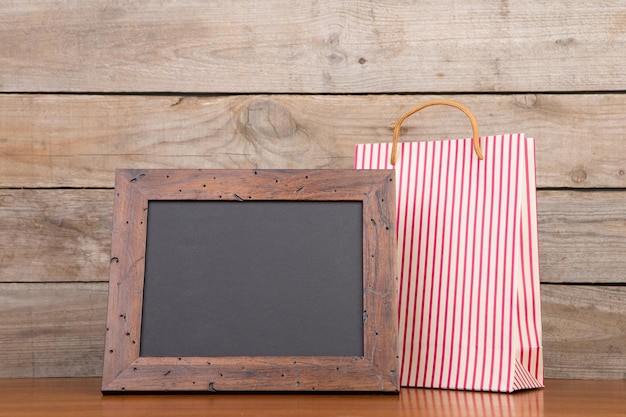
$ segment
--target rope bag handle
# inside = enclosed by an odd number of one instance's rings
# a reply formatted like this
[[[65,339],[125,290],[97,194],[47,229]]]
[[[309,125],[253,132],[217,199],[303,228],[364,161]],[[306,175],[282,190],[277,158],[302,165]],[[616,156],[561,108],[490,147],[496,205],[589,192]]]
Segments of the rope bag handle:
[[[482,161],[483,155],[480,145],[480,140],[477,121],[474,116],[468,108],[461,104],[450,100],[441,99],[439,100],[432,100],[419,105],[406,113],[399,118],[394,127],[393,138],[393,142],[391,154],[391,165],[395,165],[396,161],[397,145],[398,143],[401,126],[405,119],[423,109],[435,105],[444,105],[454,107],[464,112],[469,117],[473,132],[473,144],[474,150],[478,158]]]

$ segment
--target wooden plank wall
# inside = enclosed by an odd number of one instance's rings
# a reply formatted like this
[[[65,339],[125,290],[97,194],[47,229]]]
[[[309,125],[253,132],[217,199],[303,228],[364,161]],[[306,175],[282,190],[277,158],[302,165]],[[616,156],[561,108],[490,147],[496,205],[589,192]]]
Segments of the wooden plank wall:
[[[523,132],[537,139],[537,174],[546,377],[559,378],[626,379],[626,69],[626,3],[620,0],[418,1],[302,0],[175,1],[171,0],[100,1],[18,0],[0,4],[0,377],[100,376],[102,363],[112,211],[113,169],[123,168],[351,168],[355,143],[389,141],[394,120],[411,107],[432,98],[452,98],[472,108],[484,134]],[[466,118],[452,109],[431,108],[405,123],[403,140],[466,137],[470,131]]]

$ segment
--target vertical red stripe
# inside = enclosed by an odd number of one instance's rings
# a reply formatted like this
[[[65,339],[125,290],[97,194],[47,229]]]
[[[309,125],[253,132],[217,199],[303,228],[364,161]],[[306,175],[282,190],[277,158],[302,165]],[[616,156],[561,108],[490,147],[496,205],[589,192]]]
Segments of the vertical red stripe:
[[[405,294],[404,302],[405,310],[405,325],[403,330],[402,328],[402,340],[403,344],[402,357],[402,369],[405,369],[405,365],[410,363],[410,357],[407,353],[408,338],[409,330],[409,320],[408,311],[410,298],[411,278],[411,271],[410,267],[407,275],[404,275],[407,249],[406,247],[407,241],[407,235],[409,220],[409,211],[410,201],[409,194],[410,181],[407,177],[408,183],[404,188],[407,190],[401,192],[405,194],[406,204],[404,223],[403,239],[402,260],[401,259],[402,271],[401,280],[404,284]],[[412,171],[412,153],[413,147],[409,145],[409,153],[407,161],[407,170],[410,174]],[[411,232],[414,228],[415,218],[415,210],[413,210],[413,216],[410,221],[411,225]],[[411,237],[411,244],[409,247],[409,257],[411,253],[413,241]],[[404,160],[404,147],[402,147],[402,155]],[[410,375],[410,370],[407,377],[407,379]]]
[[[510,146],[508,156],[506,160],[508,168],[508,172],[506,174],[507,191],[506,198],[505,217],[504,240],[504,258],[502,261],[503,268],[502,275],[503,279],[502,286],[502,309],[500,316],[504,321],[506,317],[506,294],[507,284],[511,281],[505,278],[508,277],[507,270],[507,262],[510,249],[509,242],[509,214],[511,211],[511,207],[510,203],[511,199],[511,189],[513,188],[511,182],[511,153],[514,147]],[[503,331],[500,335],[500,366],[504,368],[504,338],[506,333]],[[498,387],[502,387],[502,375],[506,370],[504,369],[498,374]],[[514,274],[515,268],[514,261],[511,265],[511,270]],[[515,242],[514,240],[512,245],[514,248]],[[509,328],[509,334],[513,330]],[[510,369],[508,371],[510,374]]]
[[[489,219],[487,237],[487,257],[486,280],[484,288],[485,298],[484,307],[484,321],[483,350],[480,382],[479,387],[485,390],[485,375],[488,361],[493,365],[493,356],[495,353],[493,347],[493,343],[489,343],[489,336],[490,332],[488,330],[490,321],[495,321],[494,317],[490,314],[490,309],[493,305],[497,301],[490,298],[491,271],[492,243],[492,231],[494,215],[493,210],[496,197],[495,192],[495,178],[496,180],[495,170],[498,160],[496,153],[496,141],[494,137],[493,142],[493,151],[494,157],[491,161],[491,184],[489,192],[490,198]],[[486,188],[485,193],[485,198],[488,191]],[[488,389],[492,389],[491,384]],[[493,338],[493,333],[490,334]]]
[[[520,258],[520,276],[516,282],[520,283],[517,288],[518,294],[517,312],[518,330],[518,337],[520,348],[525,340],[530,341],[530,333],[528,327],[528,309],[527,288],[525,284],[527,275],[525,253],[525,242],[524,223],[526,219],[522,217],[521,203],[519,208],[520,212],[519,231],[518,249]],[[526,363],[525,353],[525,349],[520,349],[520,354],[519,358],[520,364]],[[521,151],[517,156],[518,170],[521,169],[520,163]],[[519,134],[516,138],[518,142],[522,141]],[[521,180],[527,180],[526,174],[524,174]]]
[[[475,356],[474,377],[474,389],[478,390],[482,389],[481,372],[489,352],[489,348],[486,344],[486,327],[481,327],[480,324],[483,319],[488,320],[488,286],[487,277],[485,273],[485,257],[487,257],[487,266],[489,260],[490,250],[491,222],[491,209],[488,205],[488,195],[491,194],[491,201],[493,201],[493,190],[489,185],[489,168],[494,165],[495,158],[485,158],[483,161],[484,166],[481,172],[483,176],[483,196],[482,214],[479,246],[480,250],[479,260],[478,303],[477,305],[480,312],[476,318],[476,346],[478,350]],[[483,146],[484,150],[491,148],[492,142],[486,139]],[[483,361],[479,368],[478,361]],[[493,154],[495,150],[489,152]],[[481,302],[483,296],[485,300]]]
[[[506,386],[509,387],[512,372],[511,365],[512,360],[511,360],[513,345],[513,320],[514,312],[516,308],[515,303],[515,286],[511,284],[511,290],[509,298],[510,307],[509,324],[509,328],[512,330],[508,332],[509,340],[509,345],[507,363],[508,369],[506,369]],[[513,244],[518,241],[517,238],[517,234],[521,231],[519,226],[518,213],[518,200],[519,192],[517,192],[519,185],[519,169],[515,169],[515,184],[514,188],[515,192],[514,207],[514,217],[513,221],[514,227],[514,235]],[[516,259],[516,252],[518,251],[513,250],[511,263],[512,269],[512,273],[510,277],[512,282],[514,281],[514,267]],[[517,148],[517,153],[519,156],[520,148],[520,144],[518,141]]]
[[[530,156],[534,159],[535,155],[534,150],[534,140],[528,140],[527,144],[524,148],[525,154],[525,166],[527,193],[527,219],[529,230],[530,277],[529,278],[532,291],[532,322],[534,333],[533,347],[540,347],[540,336],[537,323],[540,319],[537,297],[538,292],[535,285],[539,281],[535,274],[535,263],[539,261],[533,258],[534,252],[534,248],[538,243],[538,238],[534,233],[534,226],[536,223],[536,218],[532,214],[537,212],[536,203],[537,205],[536,197],[535,178],[535,170],[531,170],[529,166]],[[539,370],[539,360],[537,355],[534,370],[534,376],[540,379]],[[528,149],[532,145],[532,155],[529,155]],[[531,183],[533,188],[531,190]]]
[[[457,375],[455,383],[455,387],[458,388],[465,387],[467,382],[467,376],[468,370],[466,365],[464,373],[462,372],[461,365],[462,351],[464,338],[467,337],[464,332],[465,326],[465,318],[470,316],[466,314],[465,295],[468,278],[468,274],[464,273],[467,271],[468,256],[469,240],[470,208],[472,192],[472,188],[474,173],[474,158],[470,158],[470,162],[468,172],[468,202],[466,210],[466,217],[465,238],[464,253],[463,257],[464,261],[463,285],[462,290],[462,301],[461,310],[462,320],[459,338],[459,354],[457,364]],[[466,364],[469,359],[469,343],[467,343]],[[469,274],[469,280],[471,284],[471,277],[473,274],[473,262]],[[468,150],[467,149],[467,141],[464,141],[464,156]],[[460,380],[461,376],[465,377],[462,387]],[[470,285],[470,301],[471,299],[471,287]]]
[[[479,160],[477,164],[478,172],[476,189],[480,191],[480,182],[482,179],[483,187],[483,198],[482,205],[479,204],[479,197],[477,193],[476,198],[476,211],[474,214],[474,225],[478,220],[478,212],[479,207],[482,212],[480,230],[480,237],[477,237],[477,232],[474,228],[472,255],[472,287],[470,299],[473,299],[474,285],[474,268],[476,260],[476,246],[479,246],[478,271],[478,283],[476,287],[478,294],[478,300],[474,309],[470,309],[470,321],[475,313],[476,317],[474,321],[476,324],[474,329],[470,328],[470,334],[475,331],[474,337],[470,337],[470,343],[468,343],[468,360],[469,356],[470,346],[480,346],[480,336],[479,331],[480,313],[482,312],[480,298],[480,290],[482,282],[482,270],[483,240],[485,228],[485,199],[487,194],[485,188],[486,182],[486,178],[485,166],[488,159],[488,154],[483,161]],[[473,389],[476,389],[476,368],[478,361],[478,352],[474,351],[474,372],[471,376]],[[483,145],[483,152],[487,155],[487,150],[488,142],[484,142]],[[466,381],[464,385],[467,386],[467,379],[470,375],[469,368],[465,375]]]
[[[449,269],[446,277],[448,280],[448,286],[446,291],[445,302],[444,328],[442,345],[447,357],[442,358],[442,370],[439,381],[438,386],[442,388],[450,388],[451,377],[452,373],[452,362],[454,355],[453,349],[456,319],[457,286],[459,274],[458,268],[459,262],[458,249],[460,240],[459,236],[461,222],[460,217],[456,218],[456,203],[457,181],[461,181],[460,189],[463,190],[464,158],[462,162],[459,161],[459,141],[454,141],[454,160],[452,182],[452,197],[450,219],[450,237],[448,250],[449,254],[449,267],[450,269],[454,260],[456,264],[453,275]],[[457,250],[453,259],[453,231],[455,219],[458,219],[457,236]],[[450,302],[450,286],[453,286],[452,299],[452,311],[449,316]],[[447,369],[447,376],[445,386],[443,381],[444,377],[443,369]],[[457,169],[461,162],[461,177],[457,177]],[[452,339],[448,342],[448,325],[451,326],[450,333]],[[450,321],[449,317],[453,318]]]
[[[395,166],[396,171],[396,175],[398,183],[397,194],[397,219],[400,220],[401,201],[404,194],[403,188],[404,174],[404,156],[404,141],[400,147],[400,153]],[[399,224],[397,224],[396,231],[396,242],[399,238]],[[386,155],[386,159],[390,164],[388,157],[390,156]],[[389,150],[389,144],[387,147],[387,154]],[[406,218],[404,218],[405,223],[405,227],[406,227]],[[402,268],[402,262],[399,267]],[[407,204],[408,206],[408,199],[406,199]],[[404,230],[406,233],[406,228]],[[402,252],[403,254],[404,247]]]
[[[424,282],[430,283],[430,294],[426,296],[426,284],[423,288],[422,307],[422,317],[427,310],[427,320],[425,325],[422,319],[421,329],[426,328],[425,336],[426,338],[425,356],[417,355],[422,360],[417,363],[424,362],[424,370],[422,376],[421,386],[428,386],[426,380],[429,369],[430,340],[434,297],[434,289],[436,285],[435,276],[434,257],[436,252],[438,235],[437,231],[439,212],[440,183],[442,167],[442,161],[441,142],[433,142],[433,156],[435,156],[437,148],[440,150],[438,163],[439,169],[438,174],[435,178],[434,162],[430,182],[431,198],[433,189],[436,184],[437,190],[437,196],[434,200],[430,199],[430,204],[428,208],[427,225],[427,248],[430,246],[431,216],[434,212],[434,224],[432,258],[430,250],[426,250],[424,270]],[[420,336],[420,355],[422,351],[421,344],[423,339]],[[429,267],[431,272],[429,277],[427,274]],[[435,207],[433,211],[433,203]]]
[[[454,350],[453,345],[457,321],[456,311],[457,301],[457,288],[459,281],[459,261],[460,261],[458,241],[454,243],[451,235],[448,251],[452,254],[452,247],[453,243],[457,245],[456,258],[456,262],[454,268],[454,277],[450,276],[450,281],[454,280],[454,283],[451,283],[453,289],[452,298],[452,307],[450,337],[451,339],[448,366],[448,378],[446,382],[445,388],[452,388],[450,385],[452,381],[452,371],[453,367],[452,363],[454,356]],[[455,209],[456,205],[457,168],[459,165],[459,142],[457,139],[454,143],[454,171],[452,187],[452,208]],[[463,207],[458,212],[454,211],[451,222],[452,227],[456,218],[457,223],[457,239],[461,240],[461,214]],[[458,188],[463,192],[463,180],[465,176],[465,158],[462,158],[461,165],[461,182]],[[446,292],[446,314],[445,321],[448,322],[448,302],[449,298]],[[448,271],[452,271],[452,257],[448,265]],[[443,348],[448,350],[448,345],[444,339]],[[438,384],[443,387],[442,380]]]
[[[441,298],[443,282],[449,278],[444,275],[444,267],[445,248],[446,224],[445,222],[447,209],[448,184],[450,176],[446,175],[443,198],[441,195],[442,179],[442,172],[450,173],[449,141],[444,142],[438,142],[440,151],[439,166],[439,175],[437,179],[438,186],[435,213],[435,235],[434,248],[437,249],[437,240],[440,236],[442,243],[440,244],[439,277],[434,276],[436,272],[433,264],[431,277],[432,281],[430,301],[430,311],[432,315],[433,301],[436,306],[435,308],[434,333],[432,371],[430,386],[434,386],[435,381],[436,369],[443,371],[440,363],[437,359],[437,352],[439,336],[439,325],[443,324],[445,330],[446,323],[440,321]],[[426,361],[430,358],[429,352],[431,345],[430,341],[432,321],[429,316],[429,329],[427,343]],[[434,294],[435,283],[439,284],[436,298]],[[443,209],[440,213],[439,206],[440,201],[443,203]],[[443,170],[444,162],[444,153],[446,157],[445,171]],[[439,220],[442,213],[443,220]],[[441,230],[439,233],[439,226],[441,223]]]
[[[441,382],[446,371],[446,358],[451,352],[447,348],[446,343],[448,328],[448,311],[451,276],[450,268],[452,252],[451,253],[454,212],[453,214],[454,207],[450,208],[448,206],[450,180],[454,186],[456,182],[455,176],[457,163],[456,159],[452,160],[451,153],[452,144],[457,142],[451,142],[449,141],[444,143],[446,151],[446,180],[444,192],[444,204],[442,226],[442,234],[443,238],[441,246],[441,258],[439,268],[439,273],[440,287],[438,296],[441,301],[442,296],[444,300],[443,307],[440,302],[437,314],[437,320],[438,324],[443,324],[443,328],[439,332],[439,325],[438,325],[435,343],[436,350],[435,354],[439,353],[440,359],[435,356],[435,360],[438,364],[439,380],[436,386],[441,387]],[[445,282],[445,294],[442,295],[442,286]],[[441,309],[443,308],[443,321],[441,321]],[[438,342],[441,334],[441,346]],[[446,238],[449,243],[446,248]],[[454,200],[454,196],[452,196],[452,203]]]
[[[503,193],[503,183],[509,179],[504,176],[504,166],[506,162],[504,155],[504,142],[502,140],[500,152],[500,169],[498,177],[499,179],[498,207],[496,233],[496,252],[495,256],[496,260],[495,267],[496,282],[494,288],[494,300],[493,304],[494,310],[494,316],[497,315],[496,307],[497,305],[498,291],[497,293],[498,283],[503,277],[498,272],[499,266],[501,262],[500,255],[501,222]],[[496,353],[495,348],[492,353],[490,373],[489,386],[494,388],[493,381],[496,359],[495,355]],[[494,317],[492,324],[492,332],[493,338],[492,343],[496,345],[496,335],[498,332],[502,333],[503,329],[497,329],[496,325],[497,321]],[[510,189],[507,185],[507,194]],[[502,346],[500,344],[500,350],[502,350]]]
[[[384,168],[387,169],[394,168],[390,165],[389,156],[389,144],[386,144],[385,148],[384,163]]]
[[[518,289],[518,300],[516,317],[518,322],[518,336],[520,347],[524,341],[524,333],[526,334],[528,342],[530,339],[529,330],[527,324],[528,317],[526,285],[520,285]],[[526,280],[526,275],[524,247],[524,235],[522,226],[520,222],[519,254],[520,258],[520,276],[519,278],[522,282]],[[520,355],[519,359],[521,363],[525,363],[525,350],[520,348]],[[527,323],[522,323],[522,315],[524,315],[525,321]]]
[[[416,275],[418,280],[422,279],[423,285],[421,297],[421,308],[419,325],[413,327],[419,327],[418,339],[417,356],[416,362],[417,366],[416,378],[415,382],[417,385],[417,379],[421,363],[422,342],[424,319],[425,296],[426,284],[421,275]],[[422,197],[421,202],[420,219],[418,237],[424,237],[425,247],[424,252],[428,257],[428,247],[430,220],[430,209],[425,207],[424,200]],[[432,164],[430,185],[424,182],[424,188],[429,185],[429,205],[432,200],[433,185],[432,178],[434,168],[434,164]],[[413,316],[417,316],[418,296],[418,285],[415,286],[414,301],[415,299]],[[424,150],[424,161],[428,161],[429,144],[434,142],[423,142]],[[421,239],[418,239],[417,246],[417,256],[418,262],[421,259],[422,249]],[[426,234],[422,235],[424,216],[424,212],[426,212],[427,222]],[[416,334],[412,333],[413,339],[411,349],[411,355],[415,350],[414,343]],[[428,164],[424,163],[423,172],[421,171],[425,180],[426,176],[425,170]],[[418,272],[420,270],[418,263]]]
[[[372,168],[375,169],[380,169],[380,156],[379,158],[380,152],[380,143],[376,143],[372,144],[372,157],[371,155],[372,163]]]
[[[408,318],[403,310],[408,302],[408,297],[406,294],[406,288],[410,287],[411,277],[406,275],[405,268],[405,259],[407,240],[406,236],[409,220],[409,200],[408,196],[407,185],[402,184],[400,190],[401,197],[405,202],[405,209],[402,217],[404,222],[403,226],[402,239],[401,260],[400,264],[401,274],[401,288],[399,308],[399,321],[404,314],[404,327],[400,327],[402,347],[402,381],[405,381],[404,376],[405,368],[408,362],[408,357],[406,349],[407,341]],[[402,145],[400,149],[400,160],[403,165],[402,171],[400,172],[401,182],[410,183],[410,177],[404,173],[405,168],[409,172],[411,171],[410,156],[404,167],[406,158]]]
[[[414,191],[415,199],[413,202],[414,207],[411,225],[411,233],[409,251],[409,264],[408,277],[412,277],[413,257],[415,246],[414,238],[415,234],[415,216],[417,211],[416,208],[418,203],[417,200],[417,186],[418,180],[421,176],[417,165],[419,162],[420,147],[416,147],[416,166],[410,171],[415,173],[416,179],[414,185]],[[410,331],[409,333],[407,330],[407,336],[410,342],[409,355],[409,365],[413,364],[413,355],[415,351],[414,343],[415,341],[415,306],[414,304],[413,320]],[[409,302],[411,294],[411,290],[410,285],[412,280],[411,278],[407,286],[407,296],[406,313],[407,321],[408,323],[409,311]],[[411,378],[411,374],[412,366],[409,367],[408,379],[413,386],[417,382]],[[417,293],[418,284],[417,279],[413,282],[415,288],[413,293]],[[420,213],[420,226],[418,236],[421,236],[421,222],[422,210]],[[424,150],[426,157],[427,155],[427,149]],[[419,249],[419,240],[416,245]],[[408,336],[410,332],[410,338]]]
[[[469,274],[469,286],[470,290],[468,299],[472,302],[473,298],[474,284],[475,254],[476,246],[476,241],[475,237],[478,212],[478,206],[477,201],[472,201],[468,202],[474,206],[474,223],[473,236],[466,236],[471,243],[471,258]],[[468,335],[467,335],[469,343],[466,343],[467,347],[466,352],[466,366],[465,366],[463,387],[468,387],[468,378],[470,374],[470,348],[472,344],[471,338],[472,330],[471,332],[472,309],[470,304],[467,322],[468,326]],[[478,193],[480,182],[479,174],[481,164],[479,160],[476,165],[477,172],[471,172],[471,176],[475,178],[476,186],[476,198],[478,198]]]

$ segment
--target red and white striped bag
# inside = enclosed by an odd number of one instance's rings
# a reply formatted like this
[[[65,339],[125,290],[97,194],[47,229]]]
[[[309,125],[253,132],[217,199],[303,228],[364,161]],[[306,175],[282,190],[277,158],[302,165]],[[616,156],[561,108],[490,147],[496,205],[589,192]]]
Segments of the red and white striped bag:
[[[356,146],[355,169],[395,169],[397,192],[397,236],[400,289],[399,314],[402,386],[509,392],[543,386],[543,372],[536,200],[534,140],[518,133],[479,138],[476,120],[467,108],[455,102],[435,100],[417,107],[401,117],[395,126],[393,143],[361,144]],[[474,133],[473,139],[397,143],[401,124],[407,117],[424,108],[436,104],[452,106],[463,111],[470,119]]]

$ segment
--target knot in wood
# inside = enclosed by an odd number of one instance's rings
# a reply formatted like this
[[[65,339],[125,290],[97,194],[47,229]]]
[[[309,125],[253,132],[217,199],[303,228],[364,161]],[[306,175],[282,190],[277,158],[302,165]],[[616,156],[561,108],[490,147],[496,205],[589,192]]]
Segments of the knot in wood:
[[[587,178],[587,174],[584,168],[582,167],[578,167],[570,172],[570,178],[574,183],[579,184],[583,183],[586,179]]]
[[[249,139],[268,138],[281,139],[290,138],[294,136],[297,130],[297,125],[289,110],[282,104],[273,100],[264,99],[253,102],[242,112],[240,120],[240,127],[245,137]]]

